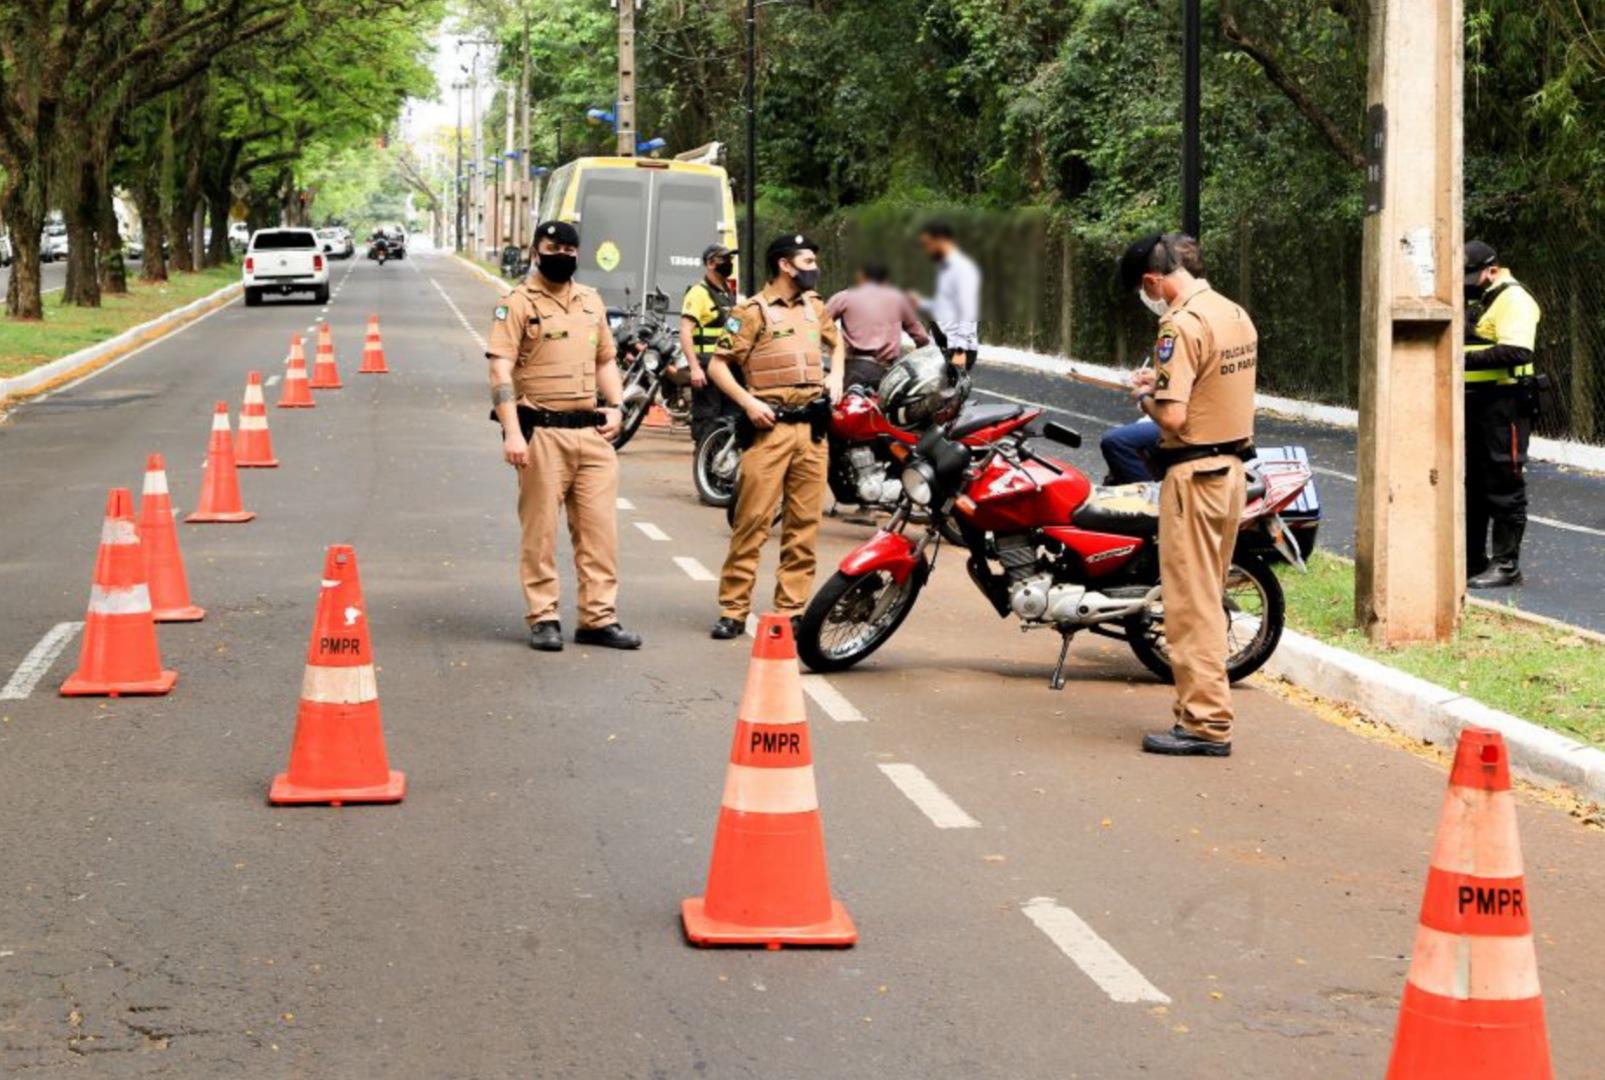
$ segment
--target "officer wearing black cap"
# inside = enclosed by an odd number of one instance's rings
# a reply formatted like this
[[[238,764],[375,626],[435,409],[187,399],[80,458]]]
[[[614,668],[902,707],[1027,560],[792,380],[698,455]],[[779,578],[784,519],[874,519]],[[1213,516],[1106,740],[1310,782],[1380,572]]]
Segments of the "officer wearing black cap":
[[[730,640],[743,634],[760,556],[778,505],[784,500],[783,536],[773,605],[780,614],[798,616],[810,596],[816,563],[815,541],[825,493],[830,396],[840,394],[844,359],[842,341],[817,292],[818,276],[817,246],[803,234],[789,234],[773,241],[765,252],[769,283],[756,295],[737,305],[713,354],[708,372],[713,382],[742,409],[754,435],[743,455],[728,553],[722,569],[719,592],[720,615],[711,631],[714,639]],[[828,377],[825,362],[826,347],[833,357]]]
[[[705,276],[687,289],[682,302],[680,333],[681,350],[690,364],[693,391],[691,425],[693,441],[699,444],[723,415],[741,412],[707,377],[707,368],[717,344],[723,334],[736,300],[733,278],[736,251],[721,244],[712,244],[701,253]]]
[[[620,428],[622,384],[604,302],[594,288],[574,282],[580,236],[572,224],[556,220],[537,226],[532,273],[498,303],[487,349],[494,416],[502,426],[504,459],[518,470],[518,512],[522,529],[521,570],[532,648],[548,652],[562,650],[556,558],[558,508],[566,508],[578,577],[579,643],[627,650],[641,647],[640,635],[627,631],[616,621],[618,464],[611,440]]]
[[[1465,247],[1464,281],[1467,299],[1478,303],[1475,323],[1468,315],[1465,360],[1466,529],[1469,587],[1476,589],[1508,587],[1521,583],[1520,550],[1527,517],[1527,496],[1524,471],[1537,400],[1534,354],[1541,313],[1535,298],[1500,264],[1496,250],[1484,241],[1472,240]],[[1492,551],[1488,545],[1491,523]]]

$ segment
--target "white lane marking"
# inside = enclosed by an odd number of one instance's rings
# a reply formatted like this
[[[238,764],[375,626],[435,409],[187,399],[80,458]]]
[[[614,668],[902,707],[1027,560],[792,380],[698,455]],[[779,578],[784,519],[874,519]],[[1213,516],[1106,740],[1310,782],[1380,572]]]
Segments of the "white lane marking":
[[[627,511],[633,511],[635,508],[634,504],[628,499],[620,496],[617,500],[617,509]]]
[[[637,528],[652,541],[665,542],[671,540],[670,536],[654,524],[649,522],[634,522]]]
[[[0,689],[0,700],[22,700],[28,698],[32,691],[67,645],[84,625],[80,620],[56,624],[36,645],[21,662],[5,686]]]
[[[488,347],[484,338],[473,326],[438,281],[431,277],[427,278],[456,316],[461,324],[475,340],[482,351],[487,351]]]
[[[974,392],[1004,400],[1071,416],[1107,427],[1113,427],[1123,422],[1112,421],[1098,416],[986,389],[978,389]],[[1551,518],[1528,514],[1528,521],[1559,530],[1605,538],[1605,530]],[[1330,477],[1354,484],[1358,482],[1357,476],[1334,469],[1312,465],[1311,469],[1316,474]]]
[[[1034,897],[1022,906],[1022,911],[1052,942],[1114,1001],[1122,1003],[1149,1002],[1168,1005],[1171,999],[1155,987],[1072,910],[1059,904],[1053,897]]]
[[[944,829],[961,828],[980,828],[980,823],[970,816],[915,765],[906,763],[882,763],[877,766],[911,802],[929,818],[936,827]]]
[[[275,385],[280,381],[281,377],[279,374],[271,374],[265,381],[265,387],[271,387]]]
[[[687,556],[675,556],[673,560],[688,576],[693,582],[713,582],[718,580],[717,576],[695,558]]]
[[[801,681],[804,691],[834,722],[843,723],[867,722],[868,718],[822,675],[816,674],[804,674]]]

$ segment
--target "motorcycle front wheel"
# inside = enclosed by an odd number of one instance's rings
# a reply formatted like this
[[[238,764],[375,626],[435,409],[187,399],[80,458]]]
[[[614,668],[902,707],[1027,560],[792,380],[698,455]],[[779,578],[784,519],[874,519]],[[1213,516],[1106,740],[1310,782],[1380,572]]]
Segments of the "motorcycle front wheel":
[[[648,375],[638,369],[626,382],[621,405],[622,419],[620,430],[613,440],[614,449],[620,450],[630,441],[640,428],[656,396],[656,387]]]
[[[716,507],[728,507],[734,504],[736,483],[739,477],[740,453],[734,429],[726,424],[721,424],[708,433],[696,446],[693,461],[694,484],[698,498],[705,505]]]
[[[1222,595],[1228,623],[1227,675],[1230,682],[1235,683],[1259,670],[1275,651],[1284,627],[1285,599],[1279,580],[1266,562],[1259,557],[1240,552],[1233,559]],[[1162,617],[1145,618],[1127,625],[1127,641],[1137,658],[1162,681],[1173,681],[1174,677]]]
[[[899,584],[889,571],[877,570],[850,576],[837,571],[819,590],[800,619],[797,638],[798,655],[811,671],[825,673],[845,670],[868,658],[896,632],[913,608],[929,571],[922,563]]]

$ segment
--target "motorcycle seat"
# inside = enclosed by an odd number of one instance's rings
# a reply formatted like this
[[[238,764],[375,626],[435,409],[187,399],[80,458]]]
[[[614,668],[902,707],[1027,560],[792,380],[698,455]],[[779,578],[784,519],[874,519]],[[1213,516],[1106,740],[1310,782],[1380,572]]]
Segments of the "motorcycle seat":
[[[1094,487],[1091,496],[1072,513],[1071,524],[1086,531],[1136,537],[1157,536],[1159,522],[1158,511],[1159,486],[1156,482],[1126,485]]]
[[[967,406],[950,428],[949,437],[953,439],[961,439],[987,427],[1017,418],[1025,412],[1025,407],[1017,404]]]

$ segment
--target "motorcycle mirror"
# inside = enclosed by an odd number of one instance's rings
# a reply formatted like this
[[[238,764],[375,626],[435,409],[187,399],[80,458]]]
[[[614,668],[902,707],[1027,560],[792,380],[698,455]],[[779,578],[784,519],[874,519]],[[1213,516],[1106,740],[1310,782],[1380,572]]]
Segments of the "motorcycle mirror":
[[[1050,421],[1043,426],[1043,436],[1051,440],[1073,449],[1081,447],[1083,442],[1082,437],[1078,432],[1056,422]]]

